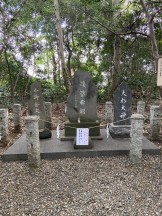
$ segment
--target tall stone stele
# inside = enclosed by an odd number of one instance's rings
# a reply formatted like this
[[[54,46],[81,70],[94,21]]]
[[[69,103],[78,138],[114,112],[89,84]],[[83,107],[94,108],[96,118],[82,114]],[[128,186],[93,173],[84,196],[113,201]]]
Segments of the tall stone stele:
[[[74,75],[72,83],[72,87],[71,91],[67,100],[65,111],[65,115],[68,117],[69,121],[65,123],[65,137],[75,137],[76,135],[76,128],[89,128],[89,135],[92,136],[100,136],[100,126],[97,115],[96,102],[97,92],[97,88],[93,82],[91,75],[87,72],[79,71],[74,74]]]
[[[40,82],[37,82],[37,81],[31,85],[30,94],[30,99],[28,103],[28,109],[29,115],[35,115],[39,117],[39,137],[40,139],[51,138],[52,134],[50,130],[47,128],[46,127],[46,119],[45,106],[44,99],[42,93],[41,86]]]
[[[124,80],[118,87],[115,92],[114,97],[114,123],[111,123],[109,127],[110,135],[114,138],[126,138],[130,137],[131,122],[130,121],[132,106],[132,94],[130,89],[128,85]]]

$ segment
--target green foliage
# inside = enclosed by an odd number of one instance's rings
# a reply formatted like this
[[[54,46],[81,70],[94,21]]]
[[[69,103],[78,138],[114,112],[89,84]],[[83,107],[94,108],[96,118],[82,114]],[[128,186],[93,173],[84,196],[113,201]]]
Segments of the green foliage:
[[[89,71],[92,75],[95,83],[98,87],[98,100],[102,101],[107,100],[111,100],[113,96],[112,88],[114,68],[114,42],[115,34],[119,34],[121,39],[121,50],[120,71],[117,75],[120,81],[126,79],[134,93],[134,97],[156,98],[158,95],[156,84],[156,77],[153,70],[152,64],[153,58],[152,58],[150,38],[146,36],[148,33],[148,26],[139,1],[134,1],[126,6],[123,1],[80,0],[60,0],[59,3],[62,22],[65,26],[63,27],[65,52],[65,58],[69,72],[78,70]],[[0,17],[1,21],[0,28],[1,35],[0,42],[0,78],[2,86],[6,85],[11,94],[14,89],[14,95],[21,98],[25,93],[29,91],[30,84],[34,81],[35,78],[29,77],[26,72],[31,65],[35,68],[34,72],[38,71],[37,75],[42,79],[52,77],[51,81],[45,80],[41,80],[44,94],[46,100],[55,101],[66,100],[67,94],[63,85],[63,81],[58,46],[59,41],[54,14],[53,0],[46,1],[42,0],[32,1],[34,0],[24,1],[2,0],[0,4],[1,8],[1,12]],[[159,54],[162,55],[162,46],[161,13],[160,1],[152,1],[146,0],[149,12],[155,12],[155,30]],[[106,71],[109,82],[107,86],[102,86],[102,73]],[[56,77],[55,81],[52,80]]]
[[[138,99],[142,99],[146,100],[146,102],[150,101],[152,99],[157,99],[159,97],[159,93],[158,88],[156,84],[156,79],[157,79],[155,74],[151,73],[152,74],[140,73],[133,73],[135,74],[131,74],[127,79],[129,85],[132,90],[134,98]]]
[[[54,85],[51,81],[42,80],[38,80],[41,82],[42,92],[44,97],[46,101],[57,102],[61,102],[66,100],[67,98],[67,93],[64,86],[58,86]]]
[[[113,99],[112,95],[110,95],[111,88],[111,84],[109,83],[105,86],[98,86],[98,88],[97,101],[103,103],[106,101],[113,101]]]

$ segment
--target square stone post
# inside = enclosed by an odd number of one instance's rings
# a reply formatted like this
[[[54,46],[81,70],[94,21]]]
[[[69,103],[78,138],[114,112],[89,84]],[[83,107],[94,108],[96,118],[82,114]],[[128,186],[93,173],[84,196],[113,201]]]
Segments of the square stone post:
[[[137,104],[137,113],[143,115],[144,117],[145,111],[145,102],[143,101],[138,101]]]
[[[133,114],[131,117],[131,128],[130,137],[131,135],[130,151],[129,158],[130,156],[130,161],[135,164],[138,163],[140,163],[142,158],[142,146],[143,130],[143,123],[144,117],[140,114]]]
[[[112,123],[113,121],[113,107],[112,102],[109,101],[105,103],[105,119],[106,123]]]
[[[52,106],[51,102],[45,102],[45,106],[46,120],[46,129],[47,127],[50,131],[52,128]]]
[[[14,126],[14,131],[16,132],[20,132],[21,130],[21,104],[14,104],[13,107],[13,112]]]
[[[40,150],[39,133],[39,128],[38,123],[39,119],[38,116],[29,116],[25,118],[26,132],[27,151],[28,157],[28,162],[29,166],[34,167],[39,167],[40,165]]]
[[[151,106],[150,109],[150,133],[153,139],[157,139],[159,138],[160,128],[161,118],[160,120],[161,114],[160,106]]]
[[[1,147],[5,147],[7,145],[8,141],[9,130],[8,129],[8,109],[0,109],[0,134],[1,138],[0,141],[0,145]]]

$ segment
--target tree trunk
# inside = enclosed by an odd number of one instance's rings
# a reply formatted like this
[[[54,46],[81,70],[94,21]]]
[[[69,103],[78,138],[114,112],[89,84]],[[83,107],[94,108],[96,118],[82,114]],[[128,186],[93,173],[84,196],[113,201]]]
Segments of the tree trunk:
[[[59,4],[58,0],[54,0],[54,5],[56,20],[57,29],[59,42],[59,51],[61,63],[62,70],[64,82],[65,87],[68,92],[69,92],[69,81],[67,73],[65,61],[64,54],[64,50],[63,37],[63,33],[61,27],[61,21],[59,8]]]
[[[154,64],[155,72],[158,73],[158,61],[159,55],[157,43],[154,29],[154,19],[153,21],[154,15],[151,15],[148,10],[147,6],[144,0],[140,0],[140,2],[145,13],[149,27],[149,31],[152,47],[152,53],[154,61]],[[162,99],[162,87],[159,87],[160,96]]]
[[[157,43],[155,35],[154,26],[153,15],[152,17],[148,10],[147,6],[144,0],[140,0],[140,2],[145,13],[149,27],[149,33],[151,41],[152,47],[152,52],[155,63],[155,69],[156,73],[158,69],[157,67],[157,64],[159,56],[158,50]]]
[[[9,63],[7,54],[6,49],[4,53],[5,53],[5,58],[8,70],[10,85],[10,89],[11,101],[13,104],[14,98],[14,86],[12,77],[12,73],[11,72]]]
[[[120,80],[119,76],[120,72],[120,68],[121,54],[121,40],[120,35],[116,35],[118,34],[114,35],[114,51],[113,62],[112,79],[112,92],[113,94],[115,90],[119,84]],[[113,20],[117,14],[117,13],[113,11],[113,8],[117,5],[119,4],[119,0],[111,0],[110,3],[112,12],[111,13],[111,19],[110,17],[111,23],[114,23],[114,20]]]
[[[53,55],[52,59],[53,63],[53,81],[54,85],[57,85],[57,66],[54,52]]]
[[[119,80],[120,82],[119,78],[120,70],[121,52],[121,39],[119,35],[115,35],[114,46],[114,58],[113,56],[114,60],[113,58],[114,65],[112,77],[112,92],[113,90],[113,93],[119,84]]]

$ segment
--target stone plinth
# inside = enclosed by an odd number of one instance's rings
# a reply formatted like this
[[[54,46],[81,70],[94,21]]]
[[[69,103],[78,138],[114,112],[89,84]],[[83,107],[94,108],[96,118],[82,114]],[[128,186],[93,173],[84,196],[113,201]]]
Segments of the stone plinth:
[[[100,136],[100,123],[98,122],[83,122],[79,123],[75,122],[66,122],[64,126],[65,126],[65,136],[68,137],[75,137],[76,135],[76,128],[89,128],[89,136]]]
[[[109,131],[112,138],[128,138],[130,137],[130,133],[131,125],[114,125],[112,122],[109,126]]]

